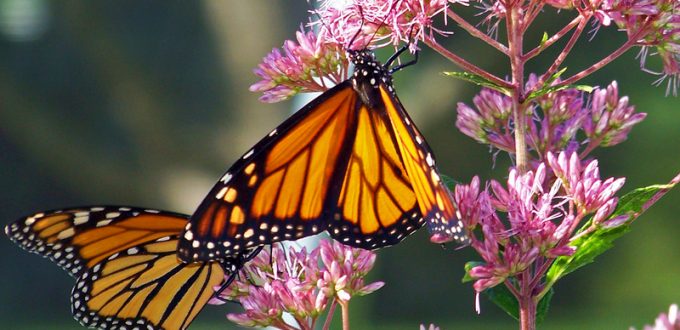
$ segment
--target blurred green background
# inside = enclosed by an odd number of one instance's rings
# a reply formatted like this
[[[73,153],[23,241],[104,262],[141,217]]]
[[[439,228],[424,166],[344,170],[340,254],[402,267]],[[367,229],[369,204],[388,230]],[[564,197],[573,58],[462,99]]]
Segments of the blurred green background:
[[[258,79],[251,72],[265,54],[291,37],[307,16],[307,1],[92,1],[0,0],[0,222],[4,225],[24,215],[41,210],[93,204],[128,204],[191,213],[218,177],[240,155],[305,101],[300,100],[269,105],[260,103],[247,87]],[[680,192],[675,189],[636,222],[633,231],[617,242],[617,247],[559,283],[544,329],[621,329],[653,322],[657,314],[680,300]],[[356,299],[351,306],[353,329],[416,329],[419,323],[436,323],[444,329],[515,329],[517,324],[482,297],[482,315],[474,313],[474,294],[470,284],[460,284],[465,261],[478,259],[470,249],[456,251],[429,244],[424,229],[398,246],[381,250],[372,277],[388,284],[372,296]],[[621,92],[649,117],[634,129],[629,140],[616,147],[595,151],[603,176],[627,176],[626,190],[670,180],[680,168],[680,99],[664,96],[665,89],[649,85],[656,77],[641,73],[633,50],[582,83],[604,86],[617,79]],[[403,102],[437,154],[441,171],[467,183],[474,176],[502,178],[510,162],[502,154],[493,166],[490,150],[457,132],[454,126],[456,102],[470,103],[477,87],[442,76],[438,72],[459,70],[426,48],[419,64],[396,74],[395,83]],[[23,329],[51,328],[78,329],[69,312],[69,293],[74,280],[50,262],[20,250],[5,238],[0,238],[0,328]],[[507,60],[462,32],[441,41],[471,61],[501,76],[507,75]],[[567,61],[571,74],[600,58],[621,43],[622,35],[603,28],[592,42],[581,41]],[[223,316],[229,310],[238,310],[238,306],[206,306],[192,328],[234,328]],[[549,13],[535,25],[527,42],[538,41],[544,30],[555,32],[567,18]],[[528,71],[544,70],[552,61],[559,46],[531,64]],[[383,60],[390,54],[389,48],[378,53]]]

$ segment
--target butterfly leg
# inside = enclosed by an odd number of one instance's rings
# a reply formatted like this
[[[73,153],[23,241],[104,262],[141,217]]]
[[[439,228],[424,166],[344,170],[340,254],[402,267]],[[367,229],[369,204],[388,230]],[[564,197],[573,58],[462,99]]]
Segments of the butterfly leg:
[[[250,261],[256,257],[261,251],[264,247],[265,246],[259,246],[255,248],[251,253],[244,257],[243,262],[243,264]]]
[[[238,271],[231,273],[223,285],[214,293],[213,297],[225,303],[229,302],[233,302],[233,301],[225,299],[221,297],[222,292],[228,288],[231,285],[238,275]]]
[[[414,59],[410,61],[396,66],[390,69],[389,72],[391,74],[404,68],[415,64],[418,62],[419,54],[417,50],[414,55],[415,57]],[[401,47],[398,51],[389,58],[384,66],[389,67],[407,48],[408,50],[408,45],[404,45],[406,46]]]
[[[255,258],[260,252],[263,248],[263,246],[259,246],[250,253],[242,258],[238,265],[236,265],[235,269],[229,276],[225,282],[215,293],[213,297],[223,302],[232,302],[229,300],[227,300],[221,297],[221,293],[228,288],[239,275],[241,270],[246,262],[248,262]]]

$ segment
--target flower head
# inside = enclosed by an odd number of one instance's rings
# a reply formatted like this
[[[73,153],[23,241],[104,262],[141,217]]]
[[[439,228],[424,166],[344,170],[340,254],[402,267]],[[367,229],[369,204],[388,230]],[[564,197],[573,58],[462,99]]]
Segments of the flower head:
[[[604,181],[600,179],[597,159],[582,163],[575,152],[571,154],[561,153],[557,156],[550,153],[547,155],[548,162],[561,183],[570,196],[575,205],[585,213],[598,212],[594,221],[599,222],[605,219],[608,215],[612,213],[617,202],[615,195],[625,182],[625,178],[609,178]]]
[[[514,139],[512,135],[512,129],[509,125],[511,114],[511,99],[496,91],[486,88],[473,98],[474,109],[461,102],[457,106],[457,116],[456,125],[460,131],[481,143],[487,143],[501,150],[512,152],[514,151]]]
[[[635,112],[635,107],[629,104],[628,96],[618,97],[618,84],[614,81],[604,89],[596,88],[590,94],[576,89],[566,89],[546,94],[531,101],[526,109],[533,115],[529,122],[526,139],[530,147],[539,155],[544,155],[548,152],[558,152],[562,150],[578,151],[579,146],[586,145],[584,153],[598,146],[614,146],[624,141],[632,128],[646,117],[645,113]],[[474,108],[463,103],[458,104],[456,125],[460,131],[481,143],[485,143],[504,151],[513,153],[515,147],[513,115],[511,117],[512,101],[510,97],[490,89],[484,89],[473,98]],[[526,87],[530,90],[537,82],[536,75],[530,75]],[[578,142],[579,131],[584,132],[587,139]],[[589,96],[590,102],[585,101]]]
[[[375,254],[366,250],[353,248],[334,241],[325,240],[320,242],[319,249],[322,262],[324,267],[317,282],[317,287],[329,298],[333,297],[342,301],[348,301],[354,295],[360,296],[368,294],[378,289],[385,284],[382,282],[374,282],[365,286],[363,278],[371,270],[375,261]]]
[[[228,314],[229,320],[243,326],[279,326],[285,323],[282,315],[290,314],[300,323],[310,324],[328,308],[329,302],[336,301],[346,303],[354,296],[366,295],[382,287],[384,282],[365,284],[364,278],[374,265],[376,255],[372,252],[343,245],[335,241],[322,240],[317,248],[309,252],[304,248],[298,250],[290,249],[286,252],[281,248],[276,247],[268,251],[264,250],[248,264],[244,268],[231,286],[220,295],[222,299],[238,301],[243,305],[244,312]],[[217,299],[210,303],[218,304]]]
[[[447,32],[432,27],[433,17],[447,10],[449,3],[468,4],[468,0],[382,0],[348,1],[325,0],[316,12],[318,19],[311,24],[320,26],[324,38],[341,45],[348,49],[360,49],[367,48],[372,44],[378,47],[390,44],[397,45],[401,42],[409,43],[414,51],[417,40],[422,39],[428,34],[435,32],[442,34]]]
[[[259,326],[267,326],[274,323],[281,318],[283,306],[277,299],[277,293],[268,282],[264,286],[252,288],[247,296],[241,297],[240,302],[245,309],[245,313],[237,314],[227,314],[229,320],[237,324],[250,327]]]
[[[480,191],[479,179],[475,177],[470,184],[456,186],[454,198],[459,208],[461,218],[470,233],[471,244],[485,262],[476,265],[469,270],[469,275],[475,279],[474,288],[479,293],[531,268],[537,284],[544,273],[534,271],[539,268],[544,272],[547,268],[536,266],[548,264],[557,257],[573,255],[575,248],[569,245],[584,219],[591,214],[590,226],[617,226],[625,219],[608,219],[619,201],[614,195],[622,187],[624,180],[611,178],[600,180],[597,161],[581,162],[576,153],[562,152],[555,156],[548,152],[547,162],[541,162],[535,170],[520,174],[515,168],[511,169],[506,184],[493,180],[488,184],[486,189]]]
[[[600,141],[600,145],[605,146],[612,146],[623,142],[634,125],[640,122],[646,117],[646,113],[635,113],[635,106],[629,105],[628,96],[618,97],[618,86],[615,80],[605,89],[598,89],[592,92],[592,99],[588,111],[589,115],[584,118],[583,129],[587,137],[592,141]]]
[[[643,71],[662,76],[655,83],[659,84],[668,79],[667,94],[676,94],[679,86],[680,73],[680,3],[676,0],[606,0],[601,2],[601,11],[607,12],[609,17],[614,21],[619,28],[625,30],[630,38],[643,48],[640,58]],[[646,67],[646,58],[648,54],[656,54],[662,59],[663,68],[661,72],[656,72]],[[657,50],[650,53],[649,48]]]
[[[342,47],[338,44],[326,41],[311,31],[300,30],[296,34],[297,42],[290,40],[285,41],[282,50],[274,48],[263,60],[254,71],[262,80],[250,86],[250,91],[263,93],[261,101],[271,103],[281,101],[301,92],[315,92],[324,91],[328,89],[326,80],[336,84],[346,79],[349,63]]]

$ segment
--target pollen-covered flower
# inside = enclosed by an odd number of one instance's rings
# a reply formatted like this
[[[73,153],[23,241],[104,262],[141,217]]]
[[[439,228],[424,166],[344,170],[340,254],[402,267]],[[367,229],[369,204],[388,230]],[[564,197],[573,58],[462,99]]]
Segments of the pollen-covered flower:
[[[353,296],[366,295],[382,287],[384,282],[365,284],[364,278],[372,268],[375,261],[375,253],[366,250],[349,247],[334,241],[322,240],[318,247],[309,252],[304,248],[298,250],[291,248],[287,252],[276,246],[269,251],[264,250],[248,264],[244,268],[232,285],[221,293],[221,299],[237,301],[242,304],[245,312],[228,314],[228,319],[242,326],[271,326],[288,329],[297,329],[296,325],[288,324],[283,315],[291,315],[298,324],[312,325],[334,302],[346,304]],[[220,299],[212,299],[210,304],[221,304]]]
[[[254,71],[262,80],[250,86],[250,91],[263,93],[259,100],[271,103],[281,101],[301,92],[321,92],[346,79],[349,65],[344,49],[338,44],[326,40],[317,36],[314,32],[301,30],[296,32],[297,42],[290,40],[285,41],[282,49],[275,48],[263,60]]]

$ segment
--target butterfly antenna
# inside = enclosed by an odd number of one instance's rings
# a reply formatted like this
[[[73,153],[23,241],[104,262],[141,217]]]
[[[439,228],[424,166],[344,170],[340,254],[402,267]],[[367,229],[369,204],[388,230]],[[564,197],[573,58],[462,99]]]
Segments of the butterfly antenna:
[[[398,59],[401,54],[409,48],[413,34],[413,30],[414,26],[412,25],[409,31],[409,42],[405,45],[398,49],[385,63],[385,68],[389,68],[396,59]],[[406,67],[416,64],[418,61],[419,56],[419,52],[417,50],[414,54],[414,59],[408,62],[400,64],[388,70],[391,75],[392,74]]]
[[[384,26],[387,19],[387,16],[389,16],[389,12],[390,12],[395,9],[398,2],[399,1],[395,1],[392,5],[386,17],[382,20],[374,32],[369,40],[373,40],[381,28]],[[361,16],[361,25],[359,29],[355,35],[350,43],[350,45],[359,34],[362,30],[365,21],[364,19],[362,7],[359,5],[357,5]],[[367,46],[363,48],[368,48],[368,44]],[[370,45],[370,41],[369,42]]]
[[[351,47],[354,42],[361,32],[362,32],[364,24],[365,20],[364,22],[363,10],[361,6],[355,3],[355,4],[358,8],[360,15],[361,19],[361,23],[355,34],[352,38],[349,43],[346,47],[347,49],[351,49]]]
[[[327,30],[330,35],[332,33],[331,28],[327,25],[323,19],[323,18],[319,12],[319,10],[313,6],[311,11],[314,15],[318,16],[319,20],[318,20],[321,24]],[[310,24],[309,26],[311,26],[311,22]],[[310,20],[311,21],[311,17]]]

